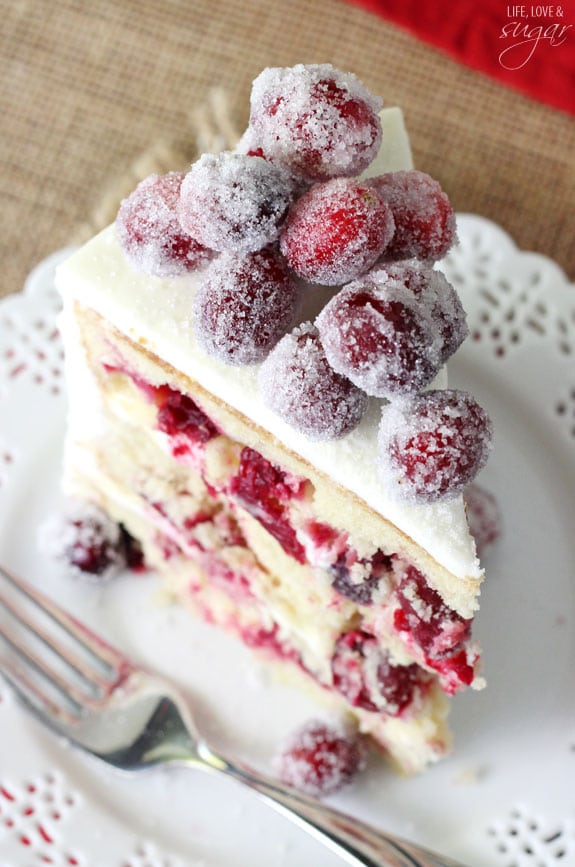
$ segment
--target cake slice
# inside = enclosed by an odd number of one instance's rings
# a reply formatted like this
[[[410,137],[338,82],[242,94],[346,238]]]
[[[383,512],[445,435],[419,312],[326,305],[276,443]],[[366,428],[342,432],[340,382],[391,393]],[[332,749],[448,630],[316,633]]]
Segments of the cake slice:
[[[234,153],[200,158],[187,175],[148,179],[122,206],[118,220],[70,257],[58,272],[69,395],[64,482],[68,494],[99,506],[141,543],[147,564],[161,572],[175,598],[202,617],[234,633],[273,665],[352,717],[403,772],[413,773],[442,756],[450,747],[447,697],[466,687],[482,687],[478,650],[470,632],[483,574],[469,530],[461,491],[486,459],[490,424],[471,398],[446,389],[444,363],[465,336],[464,318],[453,290],[429,264],[444,244],[437,229],[432,241],[406,218],[410,183],[425,197],[426,176],[411,171],[409,148],[398,109],[383,110],[356,79],[323,65],[265,72],[254,83],[250,127]],[[385,323],[377,346],[405,341],[392,364],[353,364],[347,345],[350,309],[369,324],[374,310]],[[389,310],[393,310],[393,341],[389,335]]]

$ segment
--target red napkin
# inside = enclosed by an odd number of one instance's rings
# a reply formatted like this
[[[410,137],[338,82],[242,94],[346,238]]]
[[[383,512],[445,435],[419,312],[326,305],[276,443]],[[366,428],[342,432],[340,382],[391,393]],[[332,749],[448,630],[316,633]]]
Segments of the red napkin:
[[[416,36],[447,53],[460,62],[489,76],[535,99],[567,112],[575,113],[575,0],[560,4],[542,4],[527,2],[515,5],[498,0],[391,0],[350,0],[356,4],[408,30]]]

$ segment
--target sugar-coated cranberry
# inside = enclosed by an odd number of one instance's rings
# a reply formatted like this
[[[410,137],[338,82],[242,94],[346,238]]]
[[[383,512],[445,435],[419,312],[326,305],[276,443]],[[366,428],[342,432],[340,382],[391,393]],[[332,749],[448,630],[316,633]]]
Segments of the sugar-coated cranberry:
[[[273,248],[269,247],[240,257],[232,254],[222,254],[210,266],[196,294],[194,304],[194,325],[199,343],[207,353],[229,364],[253,364],[263,360],[282,336],[292,327],[299,304],[300,291],[281,256]]]
[[[483,557],[487,551],[501,537],[501,514],[497,500],[493,494],[475,482],[467,486],[464,492],[464,498],[467,510],[467,515],[471,534],[475,538],[478,556]]]
[[[180,195],[179,216],[181,224],[188,233],[205,247],[222,252],[246,253],[258,250],[277,239],[280,224],[286,213],[291,199],[291,183],[287,172],[256,155],[224,152],[217,154],[204,154],[194,163],[182,182]]]
[[[251,93],[250,138],[251,148],[260,147],[270,161],[286,166],[291,172],[310,181],[325,180],[331,177],[357,175],[369,165],[377,153],[381,139],[381,126],[378,114],[382,102],[372,95],[354,75],[342,73],[329,64],[307,65],[300,64],[292,68],[267,68],[254,80]]]
[[[456,291],[441,271],[413,259],[399,263],[379,264],[372,273],[373,278],[380,281],[396,281],[404,286],[414,296],[433,322],[442,339],[440,356],[442,365],[456,351],[468,335],[469,331],[466,320],[466,315],[460,299]]]
[[[339,593],[359,605],[371,605],[374,593],[380,588],[381,582],[392,570],[392,558],[379,550],[369,559],[359,559],[355,551],[348,549],[329,567],[329,571],[333,578],[332,586]]]
[[[389,206],[393,214],[396,228],[393,238],[385,252],[385,256],[394,259],[407,259],[413,257],[424,260],[434,261],[443,257],[454,243],[456,236],[456,225],[455,216],[448,198],[437,181],[425,173],[417,170],[391,172],[368,180],[378,194]]]
[[[422,675],[417,665],[395,665],[391,662],[388,654],[378,643],[374,636],[360,630],[353,630],[340,636],[336,644],[331,664],[334,687],[344,696],[351,705],[371,711],[382,711],[393,716],[398,715],[412,702],[417,685],[422,683]]]
[[[394,224],[390,209],[366,183],[346,178],[336,178],[325,182],[315,184],[301,196],[290,210],[280,236],[280,249],[291,267],[300,277],[313,283],[329,285],[343,284],[360,276],[373,266],[387,246],[393,234]]]
[[[178,216],[180,190],[184,174],[179,172],[171,172],[164,175],[153,174],[143,180],[129,196],[122,201],[116,220],[116,230],[118,238],[125,254],[134,269],[157,277],[176,277],[204,266],[213,258],[214,253],[203,246],[181,227]]]
[[[362,768],[365,760],[365,747],[357,734],[347,727],[317,720],[311,720],[297,730],[288,738],[275,759],[274,766],[276,772],[283,783],[315,797],[323,797],[334,793],[350,783]]]
[[[40,544],[47,554],[65,566],[73,576],[102,581],[110,579],[126,566],[126,548],[121,526],[110,518],[98,506],[78,501],[68,501],[64,509],[50,518],[42,527],[40,533]]]
[[[468,392],[453,390],[433,390],[383,406],[379,431],[378,451],[380,476],[389,496],[409,502],[429,503],[458,496],[473,479],[486,462],[490,451],[492,438],[492,424],[485,411]]]
[[[325,440],[338,438],[348,433],[359,424],[367,405],[367,396],[347,379],[334,371],[327,361],[315,327],[309,323],[305,323],[283,337],[263,363],[259,375],[259,386],[264,403],[294,428],[315,440]]]
[[[158,428],[165,433],[172,436],[179,434],[184,434],[197,442],[205,443],[218,434],[217,428],[211,420],[189,396],[167,386],[162,386],[157,397],[158,407],[158,414],[157,418]]]
[[[349,284],[330,300],[317,317],[316,323],[327,358],[334,369],[371,395],[388,398],[416,392],[428,385],[437,373],[441,364],[443,342],[437,322],[401,281],[392,279],[384,272],[377,271]]]

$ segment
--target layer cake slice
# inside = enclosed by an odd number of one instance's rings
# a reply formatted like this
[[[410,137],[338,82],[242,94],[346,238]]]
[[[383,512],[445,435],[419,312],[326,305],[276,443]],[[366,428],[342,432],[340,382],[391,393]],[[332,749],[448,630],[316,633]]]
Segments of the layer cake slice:
[[[298,298],[289,322],[256,359],[227,358],[198,329],[198,301],[226,260],[225,279],[234,273],[234,262],[266,256],[289,258],[287,235],[295,209],[320,187],[364,173],[353,184],[374,184],[378,208],[385,195],[377,190],[377,179],[411,167],[409,148],[398,109],[383,110],[374,153],[360,163],[310,170],[310,158],[299,145],[272,155],[268,131],[257,128],[254,108],[249,130],[229,161],[233,169],[254,160],[286,172],[289,206],[276,220],[276,237],[251,240],[233,248],[195,238],[204,253],[176,276],[156,276],[150,247],[135,261],[125,237],[126,214],[75,253],[59,270],[58,284],[65,303],[61,321],[66,351],[69,407],[64,476],[66,493],[99,506],[142,544],[146,563],[161,573],[175,597],[205,619],[233,632],[275,667],[313,690],[317,696],[352,716],[401,770],[416,773],[450,748],[447,697],[468,686],[482,687],[478,649],[470,634],[483,574],[468,527],[461,489],[399,497],[381,469],[382,417],[387,407],[405,413],[422,394],[448,395],[443,356],[424,384],[396,393],[367,393],[330,364],[328,374],[345,381],[345,396],[325,405],[317,417],[351,406],[357,417],[339,430],[313,422],[311,432],[298,426],[302,399],[291,416],[274,403],[278,347],[309,341],[317,356],[318,336],[335,297],[369,275],[369,291],[396,276],[401,251],[392,258],[382,253],[352,276],[336,276],[329,287],[296,271],[298,262],[288,262]],[[339,109],[343,91],[356,114],[362,91],[356,80],[324,66],[265,71],[254,85],[253,105],[262,105],[275,86],[287,102],[293,78],[315,88],[328,80],[327,99]],[[193,178],[180,184],[179,226],[191,224]],[[225,173],[215,156],[201,163],[202,185],[207,171]],[[429,275],[429,263],[409,261],[408,273]],[[337,253],[336,271],[347,254]],[[296,150],[299,162],[285,157]]]

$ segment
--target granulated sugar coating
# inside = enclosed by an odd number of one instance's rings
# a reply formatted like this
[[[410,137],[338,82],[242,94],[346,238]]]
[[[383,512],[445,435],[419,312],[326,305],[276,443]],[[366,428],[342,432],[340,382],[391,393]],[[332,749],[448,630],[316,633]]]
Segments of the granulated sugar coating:
[[[234,254],[221,254],[209,267],[194,299],[194,327],[199,344],[209,354],[229,364],[253,364],[263,360],[277,342],[293,326],[300,299],[300,289],[292,278],[285,262],[273,248],[268,248],[241,256]]]
[[[280,237],[280,249],[294,271],[301,277],[311,282],[332,285],[342,284],[358,277],[370,269],[384,252],[393,235],[394,223],[390,208],[365,184],[346,178],[338,178],[313,185],[291,208]]]
[[[126,544],[120,526],[96,506],[70,499],[63,510],[52,515],[39,529],[39,546],[49,557],[62,564],[70,574],[76,577],[100,581],[112,579],[126,564]]]
[[[252,148],[259,148],[268,160],[285,166],[293,173],[310,181],[325,180],[331,177],[359,175],[367,167],[377,154],[381,140],[381,126],[378,115],[382,101],[372,95],[354,75],[340,72],[329,64],[309,65],[298,64],[292,68],[267,68],[255,79],[252,85],[249,141]]]
[[[259,157],[238,153],[225,152],[218,154],[205,154],[194,164],[183,180],[180,197],[179,216],[183,228],[201,244],[213,250],[243,253],[256,251],[277,239],[279,232],[279,224],[285,215],[291,199],[292,185],[287,172]]]
[[[371,395],[390,399],[394,397],[414,393],[426,387],[436,375],[441,365],[443,342],[437,319],[433,314],[431,297],[426,294],[418,298],[407,287],[404,280],[381,269],[345,286],[322,310],[316,320],[322,344],[332,367]]]
[[[324,722],[320,720],[310,720],[288,738],[274,761],[274,770],[284,783],[315,797],[322,797],[335,793],[350,783],[365,764],[366,751],[363,743],[355,731],[341,724]]]
[[[378,439],[379,474],[388,494],[406,502],[429,503],[459,495],[473,479],[486,462],[491,448],[492,426],[488,416],[471,395],[465,392],[452,389],[426,392],[404,400],[397,400],[383,407]]]
[[[176,277],[206,265],[213,257],[214,253],[200,244],[181,228],[177,213],[181,185],[185,174],[178,172],[171,172],[161,176],[153,174],[144,179],[128,197],[122,201],[116,220],[116,230],[118,238],[126,256],[135,270],[157,277]]]
[[[317,330],[311,323],[305,323],[283,337],[262,365],[259,376],[260,391],[264,403],[294,428],[314,440],[336,439],[348,433],[359,424],[367,405],[367,396],[347,379],[339,375],[330,367],[320,342]]]
[[[401,282],[418,301],[425,304],[427,313],[431,316],[442,338],[441,363],[444,364],[457,350],[469,334],[464,308],[453,286],[448,282],[443,273],[417,260],[413,259],[407,262],[382,264],[373,272],[374,279],[381,281],[391,280]]]
[[[396,227],[394,235],[385,254],[394,261],[413,257],[429,261],[436,261],[444,256],[456,240],[456,225],[455,216],[448,198],[437,181],[425,173],[416,170],[389,173],[372,178],[368,181],[378,194],[389,206],[393,214]]]

